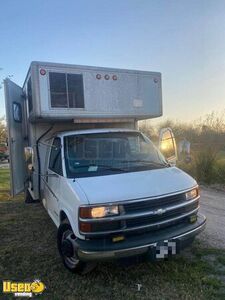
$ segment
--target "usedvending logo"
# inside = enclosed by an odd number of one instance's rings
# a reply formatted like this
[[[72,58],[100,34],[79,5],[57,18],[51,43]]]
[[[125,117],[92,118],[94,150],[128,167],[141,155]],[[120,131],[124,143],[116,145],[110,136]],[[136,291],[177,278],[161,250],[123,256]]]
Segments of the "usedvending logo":
[[[14,296],[19,297],[30,297],[30,298],[37,295],[42,294],[46,287],[44,283],[37,279],[32,282],[17,282],[7,281],[3,281],[3,293],[8,294],[14,294]]]

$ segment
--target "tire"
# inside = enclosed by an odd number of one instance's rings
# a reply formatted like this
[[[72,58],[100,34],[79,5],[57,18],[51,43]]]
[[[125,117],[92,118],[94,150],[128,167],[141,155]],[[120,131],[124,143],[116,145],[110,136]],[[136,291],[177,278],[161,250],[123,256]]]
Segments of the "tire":
[[[28,189],[26,189],[25,192],[25,203],[33,203],[38,201],[34,201]]]
[[[57,234],[57,242],[58,250],[64,265],[70,272],[75,273],[82,275],[86,274],[90,272],[96,267],[96,263],[88,262],[84,262],[79,260],[76,250],[76,237],[73,232],[71,227],[69,223],[64,223],[59,226]]]
[[[37,200],[34,200],[30,193],[28,189],[25,189],[24,196],[25,194],[25,203],[38,203],[39,202],[38,198]]]

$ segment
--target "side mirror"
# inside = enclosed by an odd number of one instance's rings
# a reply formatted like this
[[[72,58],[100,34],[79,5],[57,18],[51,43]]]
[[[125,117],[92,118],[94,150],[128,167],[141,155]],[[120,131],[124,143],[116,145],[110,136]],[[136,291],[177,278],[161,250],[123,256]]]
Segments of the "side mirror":
[[[176,165],[177,157],[177,150],[175,138],[171,128],[164,128],[160,130],[159,139],[159,149],[164,156],[170,165],[171,164],[172,166]]]

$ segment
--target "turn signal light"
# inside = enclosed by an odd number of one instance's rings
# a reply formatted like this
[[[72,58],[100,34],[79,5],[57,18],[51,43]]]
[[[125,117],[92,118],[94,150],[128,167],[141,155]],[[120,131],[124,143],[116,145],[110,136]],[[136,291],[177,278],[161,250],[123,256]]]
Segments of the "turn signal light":
[[[112,241],[115,242],[119,242],[125,240],[125,237],[123,236],[116,236],[112,238]]]
[[[195,223],[197,220],[197,215],[193,215],[189,217],[189,222],[191,223]]]
[[[85,232],[91,232],[92,231],[92,227],[90,223],[80,222],[80,231]]]

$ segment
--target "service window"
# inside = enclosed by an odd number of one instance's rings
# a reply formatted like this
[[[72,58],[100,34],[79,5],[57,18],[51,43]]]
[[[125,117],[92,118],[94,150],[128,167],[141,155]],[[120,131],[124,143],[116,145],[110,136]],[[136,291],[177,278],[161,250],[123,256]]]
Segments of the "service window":
[[[53,108],[84,108],[84,104],[83,83],[83,76],[79,74],[70,74],[50,72],[49,75],[50,88],[51,106]]]
[[[60,175],[63,175],[62,168],[61,148],[61,142],[60,138],[55,138],[52,145],[51,150],[49,161],[49,169],[56,173]]]
[[[67,74],[68,92],[69,107],[72,108],[84,108],[84,104],[83,85],[83,76],[78,74]]]
[[[62,73],[49,73],[50,87],[51,107],[60,108],[64,108],[68,107],[67,102],[67,97],[66,78],[66,74]]]

